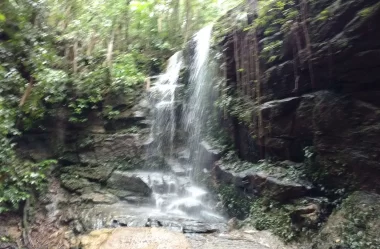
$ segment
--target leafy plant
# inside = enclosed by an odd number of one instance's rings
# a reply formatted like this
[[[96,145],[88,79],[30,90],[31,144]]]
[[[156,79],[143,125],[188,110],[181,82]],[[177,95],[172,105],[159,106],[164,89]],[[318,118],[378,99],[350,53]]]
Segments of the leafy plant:
[[[19,160],[16,156],[13,150],[14,145],[9,143],[7,139],[4,138],[0,140],[1,147],[0,148],[0,162],[2,166],[0,169],[0,213],[6,211],[17,209],[19,208],[19,204],[27,199],[32,195],[44,189],[46,182],[47,182],[46,175],[53,164],[58,163],[54,160],[46,160],[39,163],[33,163],[26,161]]]
[[[252,199],[248,197],[243,195],[237,191],[234,186],[222,185],[218,188],[218,192],[221,196],[222,201],[225,208],[228,214],[232,217],[236,217],[241,219],[246,217],[248,216],[252,200]]]
[[[294,240],[297,236],[297,232],[293,229],[289,211],[284,208],[284,206],[279,204],[275,202],[264,199],[257,199],[252,205],[250,211],[251,216],[250,217],[252,221],[254,226],[259,230],[269,230],[286,241],[290,241]]]

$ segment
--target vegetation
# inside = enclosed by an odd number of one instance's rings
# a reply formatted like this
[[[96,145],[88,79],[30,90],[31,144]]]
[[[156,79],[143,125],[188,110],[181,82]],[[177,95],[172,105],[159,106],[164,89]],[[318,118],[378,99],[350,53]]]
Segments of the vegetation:
[[[2,167],[0,173],[0,211],[16,208],[34,192],[41,190],[50,166],[55,161],[31,162],[18,159],[14,149],[17,145],[13,143],[13,138],[29,130],[43,128],[44,121],[57,115],[56,107],[68,109],[68,120],[73,123],[85,123],[89,112],[96,109],[107,119],[114,119],[121,112],[110,105],[104,104],[107,97],[114,95],[122,95],[132,104],[140,94],[146,77],[160,72],[167,58],[186,43],[194,32],[224,12],[234,1],[226,3],[214,0],[201,1],[179,0],[145,0],[141,1],[129,0],[94,1],[74,0],[66,1],[44,0],[12,1],[6,0],[0,3],[0,135],[1,146],[0,157]]]
[[[249,213],[250,208],[252,201],[252,200],[243,195],[237,191],[234,186],[223,185],[218,188],[218,192],[221,196],[222,201],[223,205],[226,209],[227,213],[232,217],[236,217],[240,219],[242,219],[246,218]]]
[[[341,240],[336,243],[353,249],[376,248],[380,245],[380,239],[373,235],[373,231],[369,232],[372,228],[371,222],[375,220],[378,216],[378,206],[374,206],[363,204],[358,210],[358,197],[354,194],[347,198],[344,202],[342,208],[344,211],[346,221],[337,228],[342,235]]]
[[[294,240],[297,236],[297,232],[292,226],[290,215],[290,211],[284,206],[275,202],[262,198],[255,201],[252,205],[250,211],[252,223],[256,229],[261,230],[271,230],[275,234],[282,238],[286,241],[290,241]]]
[[[131,115],[124,110],[134,107],[150,77],[161,73],[169,56],[186,46],[193,33],[209,22],[217,19],[214,29],[214,47],[222,46],[223,55],[216,54],[215,62],[223,56],[223,63],[232,63],[226,67],[218,66],[226,76],[219,82],[213,81],[219,93],[217,100],[209,99],[215,105],[213,110],[206,110],[208,118],[204,130],[211,145],[223,152],[222,162],[237,174],[248,169],[264,172],[277,179],[311,181],[315,185],[307,194],[331,198],[330,206],[348,209],[344,226],[339,227],[342,237],[336,245],[351,248],[377,248],[379,242],[367,235],[370,221],[377,217],[369,210],[355,210],[351,208],[353,200],[342,201],[348,190],[345,185],[336,187],[327,182],[334,173],[352,188],[356,187],[355,178],[347,173],[343,163],[342,157],[327,156],[323,166],[319,161],[316,149],[312,146],[304,148],[305,159],[304,163],[272,162],[267,158],[266,147],[282,150],[287,146],[287,157],[291,158],[293,149],[298,143],[294,130],[304,125],[296,123],[298,113],[292,119],[290,126],[284,117],[284,130],[289,130],[289,134],[276,136],[279,142],[266,140],[271,131],[270,122],[264,122],[260,106],[269,99],[277,98],[265,84],[268,79],[277,74],[286,79],[294,77],[294,89],[275,79],[270,79],[283,97],[296,96],[317,88],[314,81],[313,66],[313,49],[318,50],[318,61],[322,61],[326,43],[331,57],[339,52],[331,50],[330,41],[324,41],[312,46],[309,25],[322,25],[336,15],[337,9],[326,8],[328,0],[318,5],[317,1],[295,0],[252,0],[248,1],[206,0],[29,0],[2,0],[0,7],[0,213],[23,210],[24,216],[23,226],[27,231],[27,218],[30,201],[44,191],[51,171],[58,162],[52,159],[38,160],[19,155],[17,142],[26,134],[45,130],[45,126],[58,118],[61,109],[65,111],[64,118],[70,128],[81,128],[91,124],[92,115],[97,115],[106,123],[98,133],[108,132]],[[307,228],[296,228],[292,222],[291,212],[297,204],[289,202],[282,203],[245,194],[244,190],[232,185],[220,185],[203,171],[194,173],[201,183],[213,185],[229,215],[242,219],[250,217],[251,224],[259,230],[267,229],[289,242],[308,232]],[[223,121],[232,117],[233,122],[246,127],[255,144],[247,146],[246,151],[257,145],[261,159],[254,163],[241,161],[233,151],[231,137],[235,136],[235,144],[239,143],[245,133],[228,135]],[[82,175],[105,173],[95,171],[96,165],[90,164],[78,169],[76,164],[59,168],[61,183],[71,186],[73,192],[92,185],[94,180],[105,183],[106,177]],[[116,170],[139,169],[169,171],[170,167],[163,157],[145,158],[139,155],[106,162]],[[141,135],[149,123],[136,125],[132,122],[119,130],[120,134]],[[76,140],[75,149],[91,149],[98,135],[84,134],[84,138]],[[355,12],[356,19],[366,20],[379,10],[378,3]],[[348,47],[349,38],[337,39],[335,46]],[[300,92],[297,81],[306,74],[310,74]],[[120,96],[125,102],[120,106],[113,105],[114,96]],[[284,76],[279,65],[291,67]],[[315,140],[320,134],[306,135]],[[9,238],[0,236],[0,242]],[[56,151],[56,158],[63,156]],[[345,10],[344,15],[349,15],[349,11]],[[192,151],[189,156],[197,155]],[[317,222],[320,228],[319,216]]]

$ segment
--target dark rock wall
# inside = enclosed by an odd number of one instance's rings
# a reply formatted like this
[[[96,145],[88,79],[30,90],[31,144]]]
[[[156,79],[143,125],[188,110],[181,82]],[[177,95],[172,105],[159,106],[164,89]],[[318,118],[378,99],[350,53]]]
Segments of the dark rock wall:
[[[265,157],[281,160],[290,160],[300,162],[304,160],[304,147],[313,146],[315,155],[315,163],[320,170],[326,173],[325,181],[333,187],[357,187],[374,190],[380,193],[380,73],[380,3],[376,0],[357,0],[341,1],[326,0],[310,3],[308,7],[309,20],[308,26],[311,42],[312,58],[308,60],[303,30],[299,31],[302,49],[295,54],[292,34],[280,32],[267,38],[261,30],[257,31],[258,48],[262,51],[265,42],[279,40],[283,42],[277,58],[272,61],[260,58],[260,70],[261,92],[258,99],[254,77],[236,68],[236,59],[249,62],[245,64],[240,62],[244,70],[255,69],[253,48],[246,45],[253,39],[251,31],[231,31],[222,42],[225,60],[225,72],[227,85],[232,88],[241,96],[256,104],[256,108],[253,112],[253,120],[249,124],[241,122],[231,115],[224,123],[234,142],[239,155],[243,159],[254,162]],[[262,120],[261,133],[258,124],[258,112],[261,112]],[[328,17],[320,18],[323,11],[328,11]]]

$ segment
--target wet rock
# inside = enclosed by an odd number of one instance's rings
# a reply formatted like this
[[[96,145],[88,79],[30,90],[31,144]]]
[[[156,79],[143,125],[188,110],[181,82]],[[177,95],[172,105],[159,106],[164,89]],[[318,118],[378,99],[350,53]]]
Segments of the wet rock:
[[[81,248],[86,249],[123,249],[127,248],[131,249],[144,248],[156,249],[165,248],[188,249],[191,248],[187,240],[183,234],[176,232],[170,231],[160,228],[118,228],[114,229],[105,229],[94,231],[88,235],[81,237]]]
[[[312,203],[306,206],[298,207],[290,213],[290,216],[293,224],[298,227],[302,228],[303,227],[312,228],[316,228],[321,220],[321,207],[316,204]]]
[[[102,193],[97,193],[93,192],[95,193],[87,193],[80,196],[80,201],[83,202],[91,202],[97,204],[112,204],[118,202],[119,200],[116,196],[109,193],[104,192]]]
[[[189,162],[190,158],[190,151],[187,149],[180,151],[177,156],[178,156],[179,161],[184,164]]]
[[[378,236],[380,227],[380,196],[374,193],[362,192],[355,192],[342,202],[341,208],[337,209],[329,218],[327,222],[318,236],[314,241],[313,248],[317,249],[334,248],[353,248],[358,245],[363,245],[363,248],[380,248],[380,240]]]
[[[183,233],[212,233],[217,232],[220,230],[217,225],[218,224],[210,224],[199,222],[189,222],[184,224],[183,223],[182,229]]]
[[[148,218],[147,220],[147,224],[146,222],[145,227],[162,227],[163,225],[161,221],[154,219]]]
[[[260,195],[265,196],[278,201],[286,201],[292,199],[298,198],[306,195],[312,188],[311,186],[302,184],[291,180],[285,179],[281,179],[271,176],[264,172],[259,172],[252,174],[247,174],[244,178],[243,176],[243,181],[247,181],[249,183],[245,187],[249,189],[256,190]]]
[[[83,193],[87,192],[91,192],[100,188],[97,184],[93,183],[88,180],[84,178],[79,177],[75,175],[67,174],[63,174],[60,176],[62,188],[63,187],[72,192]]]
[[[206,141],[202,141],[200,144],[199,151],[199,158],[200,158],[199,162],[201,162],[201,167],[209,170],[211,169],[214,163],[215,162],[220,159],[222,155],[222,151],[212,146]]]
[[[126,201],[130,203],[137,204],[137,205],[142,204],[153,203],[153,199],[148,196],[142,196],[138,194],[135,192],[122,190],[112,189],[109,188],[108,191],[122,200]]]
[[[300,173],[295,168],[287,169],[280,163],[276,164],[269,164],[265,163],[260,165],[254,164],[250,165],[250,169],[239,171],[238,166],[236,166],[239,162],[235,163],[233,168],[229,163],[223,163],[222,161],[218,161],[214,166],[213,173],[217,180],[222,184],[233,184],[236,188],[241,190],[245,194],[258,195],[267,197],[281,202],[302,197],[308,194],[313,188],[311,184],[303,180],[299,177]],[[301,167],[302,166],[290,162],[291,164]],[[288,164],[289,162],[284,162],[282,164]]]
[[[113,161],[123,160],[127,158],[139,158],[142,153],[143,155],[142,144],[142,137],[138,134],[123,134],[103,135],[97,134],[82,140],[81,144],[81,148],[78,153],[81,162],[91,164],[106,164],[111,165]]]
[[[167,171],[171,169],[169,164],[162,155],[149,155],[143,159],[146,161],[142,168],[146,169],[147,170],[158,170]]]
[[[170,164],[171,170],[175,175],[180,176],[186,176],[187,172],[187,170],[182,166],[184,165],[176,164],[172,164],[171,165]]]
[[[136,174],[129,172],[114,171],[108,180],[107,183],[107,188],[115,190],[118,190],[131,192],[135,194],[135,196],[139,196],[148,197],[151,195],[152,191],[148,185],[140,178]],[[123,194],[120,195],[127,193],[128,192],[119,192]]]
[[[76,234],[80,234],[84,232],[84,230],[83,225],[79,222],[81,221],[75,220],[71,222],[70,226],[71,226],[74,233]]]
[[[71,165],[80,164],[80,160],[77,153],[75,152],[71,152],[67,151],[69,152],[64,152],[62,156],[59,159],[59,163],[62,165],[67,166]]]
[[[231,231],[237,229],[237,228],[239,224],[238,220],[235,216],[234,218],[232,218],[228,221],[227,226],[228,224],[228,231]]]
[[[169,209],[177,208],[178,209],[190,215],[194,215],[198,213],[199,213],[200,210],[204,209],[204,207],[201,201],[195,200],[190,198],[186,198],[178,201],[171,205],[174,207],[169,207]]]

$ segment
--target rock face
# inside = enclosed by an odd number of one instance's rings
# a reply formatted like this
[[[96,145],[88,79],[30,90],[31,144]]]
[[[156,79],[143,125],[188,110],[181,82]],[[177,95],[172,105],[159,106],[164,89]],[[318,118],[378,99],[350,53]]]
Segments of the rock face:
[[[236,71],[235,56],[245,61],[246,48],[240,46],[253,37],[246,31],[235,32],[239,43],[230,42],[228,38],[222,44],[226,59],[225,63],[226,79],[228,85],[249,102],[256,105],[252,114],[253,120],[248,123],[231,116],[225,122],[226,127],[235,144],[240,158],[254,162],[266,156],[276,160],[289,160],[300,162],[304,160],[304,147],[312,148],[317,166],[325,177],[324,181],[332,187],[349,187],[380,191],[380,168],[378,162],[380,158],[380,100],[379,76],[376,72],[380,69],[380,27],[380,4],[375,0],[352,0],[344,1],[324,0],[308,4],[309,18],[308,29],[311,45],[311,61],[306,58],[305,31],[297,30],[301,45],[294,51],[296,42],[293,33],[282,30],[270,37],[258,29],[259,48],[262,52],[261,56],[265,56],[264,47],[279,43],[280,49],[271,51],[272,59],[262,59],[260,65],[261,77],[260,101],[258,106],[257,86],[253,84],[246,85],[241,79],[249,76],[250,68],[246,65],[243,71]],[[259,123],[257,110],[262,118]]]
[[[272,154],[279,158],[290,158],[294,160],[303,160],[303,148],[307,145],[313,145],[317,156],[316,160],[325,172],[328,172],[328,177],[335,180],[336,186],[356,183],[352,181],[347,183],[347,178],[342,178],[342,174],[351,179],[355,178],[362,186],[368,188],[377,186],[375,177],[380,174],[380,168],[376,166],[380,155],[379,146],[380,136],[378,124],[380,120],[380,110],[374,105],[329,91],[320,91],[294,98],[271,101],[261,105],[264,127],[270,127],[263,132],[266,139],[266,147]]]
[[[97,135],[86,138],[89,140],[83,140],[82,144],[80,144],[81,148],[78,152],[80,162],[87,163],[111,163],[120,160],[131,158],[139,158],[143,150],[141,144],[143,140],[138,134],[113,134],[111,135]]]

